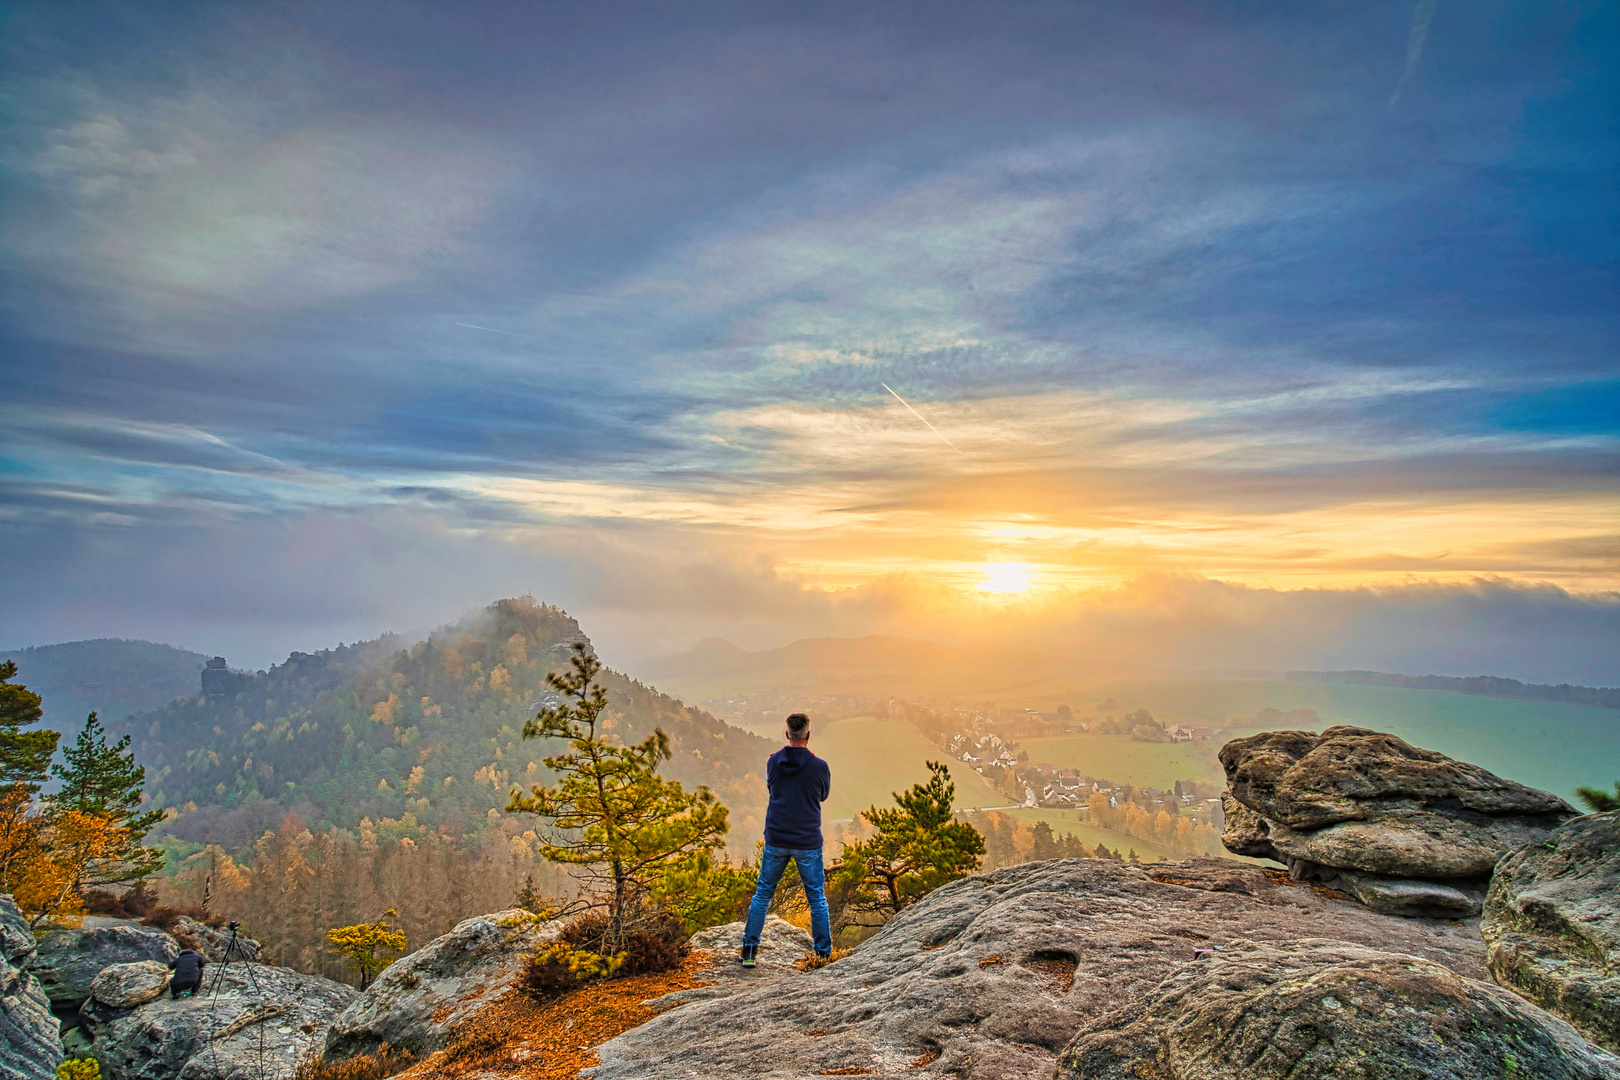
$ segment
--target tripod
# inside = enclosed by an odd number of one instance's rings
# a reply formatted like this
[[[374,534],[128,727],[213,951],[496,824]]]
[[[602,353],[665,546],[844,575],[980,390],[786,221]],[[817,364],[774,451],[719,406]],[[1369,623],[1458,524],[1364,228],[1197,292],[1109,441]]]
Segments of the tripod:
[[[234,959],[241,964],[256,995],[260,991],[252,970],[252,965],[245,949],[239,944],[238,937],[240,922],[232,921],[227,925],[230,935],[222,962],[216,971],[213,987],[211,993],[216,1000],[226,971]]]
[[[264,1048],[265,1036],[262,1022],[287,1010],[290,1006],[261,1005],[246,1009],[236,1019],[208,1037],[217,1070],[219,1050],[218,1043],[252,1024],[259,1024],[257,1053],[258,1061],[257,1077],[264,1077]],[[233,921],[227,925],[230,935],[222,962],[217,969],[211,993],[210,1013],[216,1004],[226,971],[234,960],[240,964],[256,999],[263,999],[249,956],[238,940],[239,922]]]

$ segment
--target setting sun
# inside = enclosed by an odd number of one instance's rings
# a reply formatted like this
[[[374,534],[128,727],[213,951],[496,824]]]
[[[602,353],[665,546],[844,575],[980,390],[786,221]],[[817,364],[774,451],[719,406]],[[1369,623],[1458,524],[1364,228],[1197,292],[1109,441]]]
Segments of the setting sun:
[[[985,576],[979,587],[982,591],[1008,593],[1026,591],[1031,585],[1030,564],[1020,563],[990,563],[983,566]]]

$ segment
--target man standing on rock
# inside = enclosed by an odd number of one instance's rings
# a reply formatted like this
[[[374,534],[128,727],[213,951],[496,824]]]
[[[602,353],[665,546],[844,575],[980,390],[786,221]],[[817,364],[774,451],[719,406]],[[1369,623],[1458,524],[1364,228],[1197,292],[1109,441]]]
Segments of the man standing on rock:
[[[761,932],[778,883],[789,861],[795,862],[810,911],[813,943],[817,957],[831,957],[832,943],[822,855],[821,806],[830,793],[830,768],[808,749],[810,720],[803,712],[787,717],[786,746],[769,757],[765,773],[769,796],[764,829],[764,846],[756,890],[748,913],[741,949],[741,963],[744,968],[755,967]]]

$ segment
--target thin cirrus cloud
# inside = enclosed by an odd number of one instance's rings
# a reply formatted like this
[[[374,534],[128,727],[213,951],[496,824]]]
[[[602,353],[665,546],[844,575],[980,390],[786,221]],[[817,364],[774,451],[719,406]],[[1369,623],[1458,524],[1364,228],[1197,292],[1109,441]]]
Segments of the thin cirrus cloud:
[[[9,393],[0,474],[4,544],[35,573],[3,632],[159,634],[199,622],[253,646],[253,611],[299,647],[380,622],[419,626],[497,593],[539,588],[601,617],[633,652],[674,648],[701,629],[767,643],[803,633],[935,628],[938,596],[986,633],[1057,627],[1093,605],[1193,603],[1225,593],[1119,583],[1217,578],[1236,590],[1340,590],[1357,603],[1266,601],[1291,618],[1356,618],[1408,588],[1453,605],[1484,575],[1522,602],[1581,612],[1619,585],[1613,506],[1616,325],[1608,114],[1617,38],[1601,6],[1460,8],[1402,1],[1341,10],[1236,4],[1191,15],[1174,3],[1089,11],[1062,4],[896,6],[881,22],[853,5],[590,9],[344,4],[294,15],[246,6],[148,16],[130,4],[84,4],[20,12],[10,24],[0,169],[0,350]],[[207,590],[172,583],[184,571],[207,581],[254,578],[238,631],[206,612]],[[1028,564],[1037,589],[1015,603],[976,594],[986,561]],[[65,617],[50,606],[111,566],[125,582]]]

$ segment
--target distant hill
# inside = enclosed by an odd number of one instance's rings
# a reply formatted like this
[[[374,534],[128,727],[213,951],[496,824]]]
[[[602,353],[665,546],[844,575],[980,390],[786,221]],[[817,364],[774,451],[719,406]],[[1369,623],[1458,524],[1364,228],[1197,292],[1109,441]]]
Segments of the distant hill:
[[[129,718],[119,729],[131,732],[138,760],[149,768],[147,789],[158,805],[184,811],[164,827],[182,840],[245,844],[294,808],[308,824],[355,828],[361,819],[405,821],[458,834],[479,829],[505,805],[511,785],[548,779],[541,759],[562,749],[559,743],[521,740],[521,726],[553,692],[544,686],[545,674],[565,666],[573,642],[589,641],[575,620],[560,610],[522,598],[500,601],[414,644],[395,637],[311,653],[295,653],[265,673],[237,673],[228,693],[189,696]],[[663,771],[688,784],[706,783],[732,808],[734,828],[757,830],[763,809],[764,787],[755,775],[773,746],[618,673],[604,672],[613,736],[635,741],[661,726],[670,737],[675,755]]]
[[[11,660],[19,667],[18,679],[42,697],[46,725],[67,733],[78,727],[90,711],[97,711],[105,723],[114,724],[133,713],[150,710],[180,697],[199,693],[199,675],[208,657],[168,645],[136,640],[106,638],[32,647],[0,653],[0,661]]]
[[[1544,701],[1620,709],[1620,688],[1589,687],[1567,684],[1552,685],[1523,683],[1517,680],[1490,676],[1452,677],[1432,675],[1410,676],[1378,672],[1353,670],[1349,671],[1290,671],[1285,678],[1289,681],[1321,682],[1386,686],[1410,689],[1443,690],[1478,696],[1521,700]]]
[[[978,694],[1003,688],[1010,681],[1019,684],[1049,678],[1074,666],[1065,659],[998,642],[956,646],[892,636],[871,636],[856,638],[809,638],[770,650],[748,651],[720,638],[703,639],[690,651],[647,664],[647,676],[693,701],[765,688],[784,689],[800,688],[820,694],[933,696],[947,694]]]

